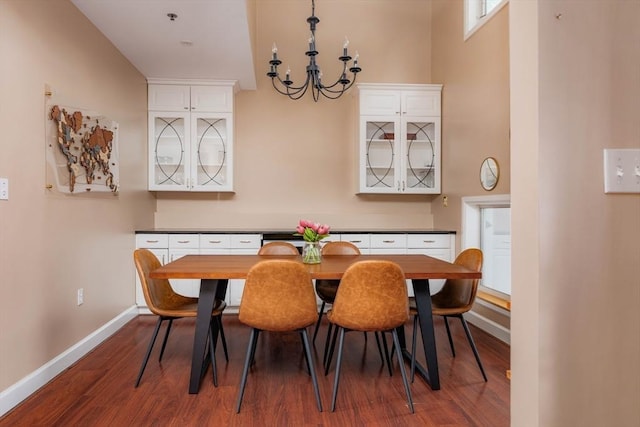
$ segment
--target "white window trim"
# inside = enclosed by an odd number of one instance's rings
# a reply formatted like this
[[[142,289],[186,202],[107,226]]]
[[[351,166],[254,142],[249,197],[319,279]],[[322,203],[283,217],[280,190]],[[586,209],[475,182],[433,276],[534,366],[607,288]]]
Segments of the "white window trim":
[[[461,239],[462,248],[476,247],[480,247],[480,216],[481,208],[492,207],[501,207],[510,206],[510,194],[504,194],[502,195],[472,196],[466,197],[462,197],[462,216]]]
[[[465,41],[470,37],[495,15],[507,4],[509,0],[503,0],[490,11],[489,13],[482,17],[476,18],[477,12],[481,4],[481,0],[464,0],[464,24],[463,28]]]

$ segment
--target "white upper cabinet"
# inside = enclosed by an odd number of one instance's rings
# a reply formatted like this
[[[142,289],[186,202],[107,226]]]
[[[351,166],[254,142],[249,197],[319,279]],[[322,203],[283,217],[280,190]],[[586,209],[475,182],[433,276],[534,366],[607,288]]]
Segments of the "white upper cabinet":
[[[196,84],[155,81],[148,86],[149,129],[149,191],[195,191],[228,192],[233,191],[233,101],[235,82],[202,83]]]
[[[360,115],[359,132],[359,193],[408,194],[439,194],[441,190],[440,178],[441,174],[441,85],[367,84],[359,84],[359,111]]]

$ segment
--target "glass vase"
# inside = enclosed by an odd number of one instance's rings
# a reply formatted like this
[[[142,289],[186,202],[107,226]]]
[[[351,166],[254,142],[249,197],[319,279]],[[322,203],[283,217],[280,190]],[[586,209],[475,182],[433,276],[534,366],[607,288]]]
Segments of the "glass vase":
[[[321,248],[319,242],[305,242],[303,248],[302,255],[302,259],[303,263],[310,264],[316,264],[320,263],[322,258],[321,253]]]

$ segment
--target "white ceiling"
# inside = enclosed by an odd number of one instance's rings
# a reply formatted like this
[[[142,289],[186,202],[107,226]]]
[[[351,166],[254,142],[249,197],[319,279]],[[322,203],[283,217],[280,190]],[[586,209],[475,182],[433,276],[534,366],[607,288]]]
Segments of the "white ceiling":
[[[246,5],[246,0],[71,0],[74,5],[104,34],[129,61],[147,78],[238,80],[240,89],[251,90],[256,88],[256,83]],[[178,15],[173,22],[168,16],[169,12]]]

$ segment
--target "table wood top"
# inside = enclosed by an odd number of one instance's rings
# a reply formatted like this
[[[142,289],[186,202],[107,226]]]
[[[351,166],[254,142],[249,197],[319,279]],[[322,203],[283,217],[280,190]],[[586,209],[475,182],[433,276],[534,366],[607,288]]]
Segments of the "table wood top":
[[[340,279],[347,268],[355,262],[366,260],[386,260],[396,262],[403,270],[407,279],[414,279],[481,278],[481,273],[444,261],[425,255],[339,255],[333,256],[323,255],[321,264],[305,264],[310,272],[313,279]],[[272,259],[289,259],[301,262],[301,256],[271,256],[249,255],[186,255],[155,270],[150,273],[150,278],[173,279],[244,279],[252,266],[261,261]]]

